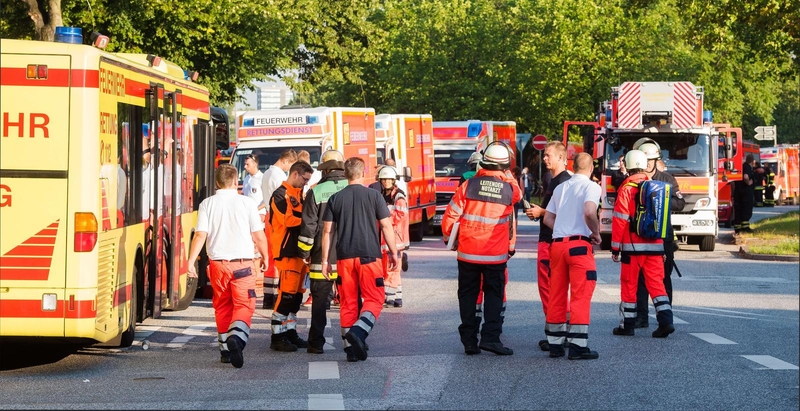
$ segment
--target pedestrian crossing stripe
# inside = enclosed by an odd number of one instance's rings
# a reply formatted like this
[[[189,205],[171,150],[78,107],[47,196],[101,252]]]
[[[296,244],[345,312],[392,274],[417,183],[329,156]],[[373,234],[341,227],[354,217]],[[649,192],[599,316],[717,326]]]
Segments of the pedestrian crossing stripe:
[[[762,365],[766,368],[763,369],[782,370],[798,370],[798,366],[789,363],[768,355],[742,355],[744,358]]]

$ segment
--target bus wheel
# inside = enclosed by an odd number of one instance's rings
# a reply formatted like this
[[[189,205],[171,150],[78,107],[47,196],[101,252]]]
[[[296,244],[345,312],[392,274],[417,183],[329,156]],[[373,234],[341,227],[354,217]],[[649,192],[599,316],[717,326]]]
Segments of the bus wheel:
[[[703,236],[701,240],[699,245],[700,251],[714,251],[715,247],[715,238],[712,234],[708,236]]]
[[[129,317],[129,327],[122,333],[119,347],[131,347],[135,337],[136,311],[138,303],[137,286],[138,269],[134,264],[131,287],[131,293],[129,297],[130,306]]]

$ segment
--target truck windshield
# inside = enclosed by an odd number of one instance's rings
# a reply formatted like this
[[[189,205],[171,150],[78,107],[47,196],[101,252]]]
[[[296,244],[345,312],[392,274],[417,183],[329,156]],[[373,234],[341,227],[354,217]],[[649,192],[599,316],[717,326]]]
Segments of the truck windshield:
[[[259,158],[259,170],[263,172],[276,162],[282,152],[291,147],[255,147],[253,148],[246,148],[236,149],[231,159],[230,164],[237,168],[239,175],[239,183],[242,183],[246,172],[244,168],[244,164],[247,156],[252,154]],[[311,161],[311,166],[316,170],[319,164],[319,160],[321,156],[321,148],[318,146],[310,146],[308,147],[296,147],[295,151],[305,150],[309,152]]]
[[[436,177],[442,177],[461,176],[462,174],[470,169],[467,162],[471,154],[475,152],[475,150],[463,149],[456,149],[436,148],[434,156],[435,164],[435,173]]]
[[[613,135],[606,141],[606,167],[610,169],[618,169],[620,157],[625,155],[633,146],[636,141],[644,137],[650,138],[656,141],[661,149],[662,159],[665,163],[666,171],[674,175],[685,175],[696,176],[707,175],[716,169],[716,165],[713,161],[713,153],[709,148],[709,135],[702,134],[681,133],[677,134],[669,133],[658,134],[648,133],[622,133]]]

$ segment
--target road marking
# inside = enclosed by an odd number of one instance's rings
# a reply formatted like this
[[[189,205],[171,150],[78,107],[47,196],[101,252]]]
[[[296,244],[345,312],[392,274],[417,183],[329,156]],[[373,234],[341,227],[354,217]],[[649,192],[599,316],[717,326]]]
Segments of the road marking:
[[[145,339],[161,328],[161,326],[138,326],[136,328],[134,341],[140,341]]]
[[[334,349],[335,351],[335,348],[333,344],[333,337],[325,337],[326,343],[324,347],[326,349]]]
[[[344,410],[343,394],[308,394],[308,410]]]
[[[620,292],[621,292],[619,288],[608,288],[604,287],[602,288],[596,288],[599,290],[604,293],[608,295],[615,296],[621,296]]]
[[[171,341],[167,344],[167,348],[180,348],[182,347],[196,336],[205,336],[210,335],[203,330],[206,328],[213,327],[217,326],[213,323],[206,323],[204,324],[196,324],[189,327],[182,332],[182,335],[176,337]]]
[[[694,336],[709,343],[717,345],[734,345],[739,344],[712,333],[690,333],[690,335]]]
[[[673,324],[689,324],[689,323],[673,315]],[[654,319],[657,319],[657,316],[654,314],[649,314],[649,318],[650,317]]]
[[[607,282],[603,280],[598,278],[596,281],[597,284],[607,284]]]
[[[673,309],[673,311],[695,314],[704,315],[723,317],[732,318],[747,319],[751,319],[756,320],[756,318],[746,316],[736,315],[728,315],[724,314],[712,313],[698,311],[694,311],[678,309]]]
[[[770,317],[774,317],[773,315],[763,314],[752,313],[748,312],[744,312],[731,310],[721,309],[706,307],[695,307],[687,306],[687,308],[704,310],[715,311],[734,314],[742,314],[756,316]]]
[[[762,365],[767,369],[780,370],[798,370],[798,366],[789,363],[768,355],[742,355],[742,357]]]
[[[339,375],[338,362],[334,361],[318,361],[316,362],[309,362],[308,377],[310,379],[338,379],[341,377]]]

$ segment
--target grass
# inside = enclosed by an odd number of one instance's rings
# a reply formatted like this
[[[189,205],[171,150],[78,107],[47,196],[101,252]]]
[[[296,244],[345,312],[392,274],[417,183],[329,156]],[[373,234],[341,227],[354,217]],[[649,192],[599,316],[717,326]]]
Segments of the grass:
[[[755,231],[749,234],[743,234],[742,238],[746,243],[751,253],[777,255],[796,255],[800,254],[800,212],[794,211],[777,217],[769,218],[751,224],[751,228]]]

